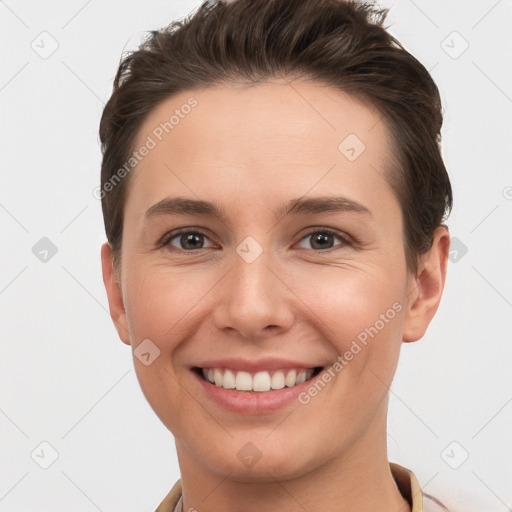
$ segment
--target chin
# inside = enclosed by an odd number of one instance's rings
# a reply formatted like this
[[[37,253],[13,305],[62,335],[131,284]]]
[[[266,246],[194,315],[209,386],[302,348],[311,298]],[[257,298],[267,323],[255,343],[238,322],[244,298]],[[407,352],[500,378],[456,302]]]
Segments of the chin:
[[[218,447],[206,454],[203,446],[198,446],[195,453],[200,454],[201,465],[218,474],[222,479],[228,475],[231,480],[248,483],[284,481],[304,475],[322,463],[317,457],[308,454],[298,439],[295,443],[285,442],[284,438],[272,440],[257,436],[245,436],[232,439],[223,447],[217,442],[209,445]]]

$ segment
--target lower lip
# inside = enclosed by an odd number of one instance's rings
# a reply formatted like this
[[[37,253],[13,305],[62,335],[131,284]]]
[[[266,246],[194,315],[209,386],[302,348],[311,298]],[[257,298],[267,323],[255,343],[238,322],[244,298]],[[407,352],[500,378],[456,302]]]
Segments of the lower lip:
[[[208,397],[229,411],[246,414],[258,415],[271,413],[279,410],[291,403],[298,400],[298,395],[310,386],[315,377],[301,384],[291,387],[265,392],[252,392],[231,390],[211,384],[196,373],[197,372],[191,371],[199,382]]]

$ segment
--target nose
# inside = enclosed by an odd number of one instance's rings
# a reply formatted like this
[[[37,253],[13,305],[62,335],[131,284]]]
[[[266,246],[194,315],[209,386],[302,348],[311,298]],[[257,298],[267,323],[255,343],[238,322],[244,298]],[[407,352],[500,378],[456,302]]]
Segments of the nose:
[[[255,261],[249,262],[235,252],[233,256],[233,264],[225,279],[214,316],[216,327],[226,332],[230,331],[239,337],[255,341],[272,337],[284,333],[294,324],[295,318],[293,302],[293,295],[285,275],[281,272],[270,252],[264,250]]]

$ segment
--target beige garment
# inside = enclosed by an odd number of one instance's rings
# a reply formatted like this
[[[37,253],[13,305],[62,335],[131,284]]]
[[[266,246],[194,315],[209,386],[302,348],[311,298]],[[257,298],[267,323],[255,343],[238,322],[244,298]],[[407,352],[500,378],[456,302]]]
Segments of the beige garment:
[[[408,502],[411,507],[411,512],[441,512],[447,510],[437,499],[423,493],[416,477],[412,471],[396,463],[390,462],[390,466],[393,477],[401,494]],[[154,512],[183,512],[183,506],[181,496],[181,480],[178,480],[158,507]]]

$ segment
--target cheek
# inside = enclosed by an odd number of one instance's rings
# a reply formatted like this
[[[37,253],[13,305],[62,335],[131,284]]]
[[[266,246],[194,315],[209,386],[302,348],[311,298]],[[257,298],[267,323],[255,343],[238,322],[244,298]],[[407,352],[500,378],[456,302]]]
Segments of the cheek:
[[[282,270],[281,275],[292,293],[276,283],[276,289],[282,290],[283,300],[294,310],[302,325],[292,326],[292,330],[319,331],[315,335],[322,338],[341,355],[348,351],[357,351],[354,342],[362,348],[356,359],[365,361],[369,356],[370,348],[375,357],[385,358],[386,354],[394,351],[389,345],[401,341],[400,335],[403,288],[400,278],[393,270],[376,272],[369,268],[341,268],[311,265],[307,273],[299,268]],[[222,281],[223,271],[217,272],[212,268],[200,272],[191,270],[190,267],[156,268],[140,264],[127,269],[127,281],[124,285],[125,292],[125,304],[132,344],[135,348],[141,341],[149,339],[156,344],[161,352],[174,356],[167,361],[178,365],[180,344],[193,335],[194,327],[210,321],[215,309],[215,299],[220,287],[227,286]],[[222,289],[223,300],[237,300],[231,296]]]
[[[162,351],[168,351],[186,335],[186,327],[189,321],[189,316],[205,297],[210,287],[209,282],[196,273],[170,269],[166,270],[140,265],[127,273],[129,277],[125,287],[125,304],[132,342],[139,343],[144,339],[148,338],[154,341]]]
[[[282,293],[282,299],[297,315],[299,325],[291,326],[291,330],[307,332],[324,340],[341,356],[351,351],[355,357],[349,366],[351,372],[360,371],[369,360],[382,365],[386,362],[392,363],[397,351],[394,347],[400,340],[401,314],[404,284],[398,268],[366,265],[338,267],[332,265],[308,263],[275,269],[286,286],[276,280],[275,287],[276,293]],[[181,348],[201,324],[213,326],[211,320],[217,304],[216,297],[223,297],[222,301],[236,300],[236,287],[231,294],[226,292],[226,282],[222,280],[227,268],[208,267],[200,271],[189,266],[167,268],[163,265],[148,265],[141,259],[127,257],[123,271],[127,279],[123,283],[125,305],[131,340],[134,350],[143,340],[150,339],[164,356],[155,362],[159,366],[166,362],[168,371],[175,372],[179,367],[179,356]]]
[[[357,340],[362,344],[380,335],[383,338],[396,338],[400,330],[404,286],[400,277],[389,272],[374,273],[360,269],[332,269],[322,275],[311,274],[303,279],[296,278],[294,282],[294,291],[310,312],[309,318],[317,318],[317,324],[325,334],[326,338],[337,348],[339,353],[349,350],[353,340]]]
[[[343,425],[346,421],[346,414],[350,413],[352,421],[368,422],[387,393],[395,372],[401,345],[401,327],[404,308],[402,279],[391,271],[378,273],[334,269],[329,279],[308,279],[295,289],[311,311],[309,319],[317,318],[316,327],[339,355],[328,370],[330,374],[327,389],[318,402],[343,404],[343,408],[331,412],[333,419]],[[364,402],[366,408],[360,410]]]
[[[179,357],[181,344],[189,338],[197,321],[195,313],[201,309],[201,301],[207,299],[207,294],[212,285],[207,280],[199,278],[189,271],[187,275],[182,271],[147,268],[142,265],[130,268],[127,264],[126,279],[124,286],[124,294],[125,306],[134,356],[134,365],[141,388],[146,398],[159,417],[173,430],[180,427],[174,424],[175,418],[169,411],[181,410],[190,401],[179,382],[183,375],[178,372],[183,370]],[[156,346],[157,357],[147,366],[137,358],[137,346],[143,342],[147,344],[150,339],[149,347]]]

